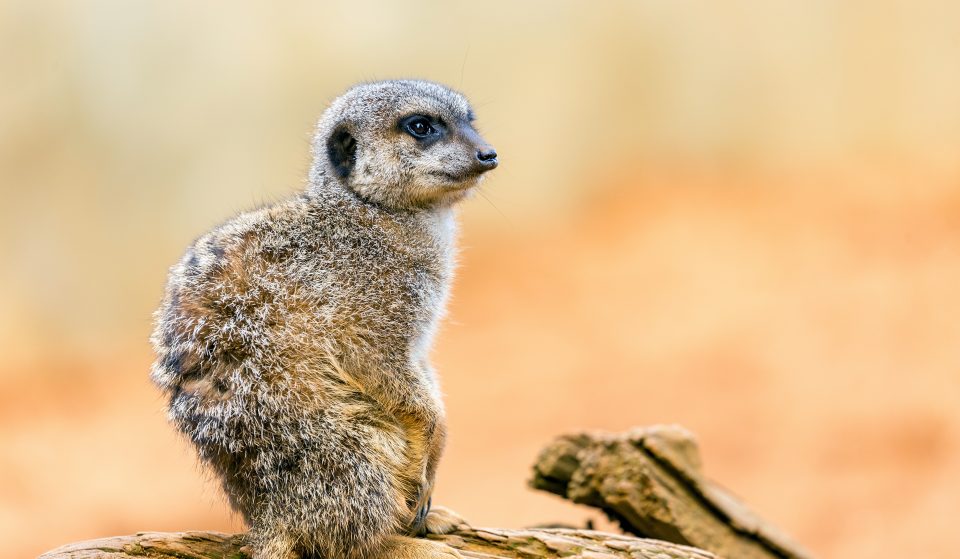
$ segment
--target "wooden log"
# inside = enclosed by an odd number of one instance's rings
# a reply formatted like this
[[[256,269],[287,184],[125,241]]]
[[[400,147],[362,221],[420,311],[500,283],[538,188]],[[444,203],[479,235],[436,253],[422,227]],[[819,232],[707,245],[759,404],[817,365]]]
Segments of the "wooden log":
[[[544,450],[535,464],[531,485],[580,503],[600,508],[633,536],[587,530],[552,528],[514,530],[491,528],[464,528],[446,536],[429,536],[459,550],[464,557],[481,559],[616,558],[651,559],[810,559],[810,555],[769,523],[763,521],[723,489],[703,477],[697,442],[689,432],[677,426],[655,426],[619,434],[587,433],[560,437]],[[245,535],[211,532],[145,533],[73,543],[43,554],[40,559],[131,559],[139,556],[160,559],[246,559]]]
[[[534,467],[532,487],[556,494],[575,502],[599,508],[631,534],[697,547],[731,559],[810,559],[811,555],[775,527],[757,516],[742,503],[720,487],[704,478],[697,443],[692,434],[679,426],[655,426],[636,429],[624,434],[585,433],[560,437],[542,451]]]
[[[588,530],[552,529],[509,530],[505,529],[466,528],[445,536],[429,536],[455,548],[466,558],[481,559],[543,559],[562,558],[605,559],[629,558],[634,559],[717,559],[712,553],[671,543]],[[153,559],[248,559],[244,535],[212,532],[191,532],[169,533],[144,532],[129,536],[123,536],[72,543],[41,555],[39,559],[130,559],[147,557]]]

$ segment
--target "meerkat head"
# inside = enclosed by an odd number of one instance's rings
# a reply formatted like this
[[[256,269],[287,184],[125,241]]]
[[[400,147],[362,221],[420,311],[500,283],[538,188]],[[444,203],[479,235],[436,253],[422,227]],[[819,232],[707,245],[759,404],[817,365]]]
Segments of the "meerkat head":
[[[335,100],[320,119],[314,141],[314,161],[310,181],[316,185],[331,179],[366,200],[382,206],[399,209],[429,208],[452,204],[462,199],[479,183],[484,173],[498,166],[497,152],[479,134],[473,126],[474,115],[466,99],[460,94],[441,85],[424,81],[399,80],[362,84],[352,88]]]

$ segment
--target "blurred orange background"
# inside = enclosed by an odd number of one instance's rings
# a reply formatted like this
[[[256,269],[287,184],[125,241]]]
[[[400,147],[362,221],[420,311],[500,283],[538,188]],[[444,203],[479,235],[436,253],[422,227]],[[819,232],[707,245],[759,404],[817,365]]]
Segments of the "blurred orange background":
[[[537,451],[555,435],[587,428],[615,430],[661,422],[679,422],[699,434],[707,473],[823,558],[952,557],[960,545],[960,108],[960,4],[948,0],[655,2],[305,2],[286,3],[89,0],[1,0],[0,5],[0,345],[0,539],[5,557],[29,557],[69,541],[144,530],[243,529],[165,421],[162,399],[148,382],[150,314],[159,301],[167,268],[193,238],[239,210],[292,194],[303,187],[311,128],[328,101],[355,81],[408,76],[447,82],[473,98],[482,131],[501,153],[502,165],[462,211],[462,265],[434,359],[445,386],[452,438],[440,470],[438,499],[478,524],[511,527],[551,521],[582,522],[599,514],[524,487]]]

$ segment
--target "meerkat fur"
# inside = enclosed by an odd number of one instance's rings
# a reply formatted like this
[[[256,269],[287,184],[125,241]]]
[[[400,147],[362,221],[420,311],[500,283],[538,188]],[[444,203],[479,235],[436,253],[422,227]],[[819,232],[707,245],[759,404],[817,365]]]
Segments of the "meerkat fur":
[[[455,204],[469,195],[487,171],[497,165],[496,152],[475,132],[472,110],[463,95],[432,82],[400,80],[359,84],[334,100],[319,121],[313,143],[314,159],[305,191],[279,203],[241,214],[200,237],[171,270],[151,340],[157,355],[150,377],[169,399],[168,412],[173,425],[192,442],[202,462],[218,477],[232,507],[246,519],[253,559],[317,557],[324,559],[416,559],[460,557],[451,547],[413,536],[450,530],[463,520],[447,509],[430,506],[430,497],[446,434],[443,403],[428,353],[447,299],[455,261]]]

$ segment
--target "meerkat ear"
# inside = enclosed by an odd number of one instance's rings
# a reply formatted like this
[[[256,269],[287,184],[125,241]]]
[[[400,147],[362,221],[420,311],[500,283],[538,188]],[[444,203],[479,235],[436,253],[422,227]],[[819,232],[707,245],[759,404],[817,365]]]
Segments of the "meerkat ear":
[[[347,130],[345,126],[340,126],[334,130],[327,142],[327,154],[333,169],[340,178],[345,178],[349,176],[353,169],[356,159],[356,141],[352,134]]]

